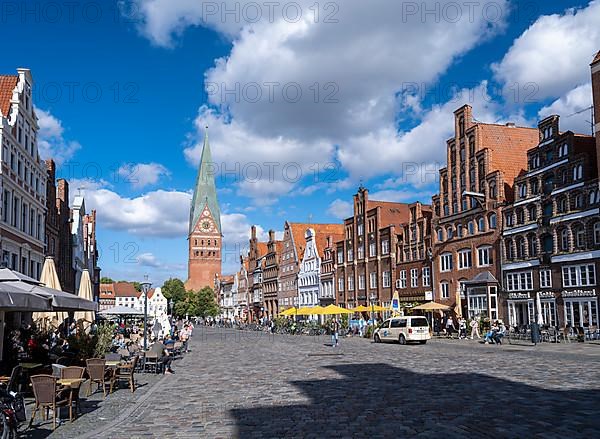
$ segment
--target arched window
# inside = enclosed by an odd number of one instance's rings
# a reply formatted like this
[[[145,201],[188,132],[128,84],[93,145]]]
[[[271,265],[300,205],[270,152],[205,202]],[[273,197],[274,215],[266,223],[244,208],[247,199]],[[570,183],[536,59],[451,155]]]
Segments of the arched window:
[[[528,207],[528,213],[529,221],[536,221],[537,219],[537,209],[536,205],[532,205]]]
[[[563,213],[567,211],[567,201],[566,197],[561,197],[557,202],[558,213]]]
[[[497,225],[497,217],[495,213],[493,213],[489,216],[488,220],[490,229],[496,229]]]
[[[478,230],[480,233],[485,231],[485,221],[483,217],[479,217],[477,220],[478,226]]]
[[[582,249],[580,248],[585,248],[585,230],[583,226],[582,225],[578,225],[574,227],[574,234],[576,247]]]
[[[473,136],[470,136],[469,139],[469,149],[470,157],[472,158],[475,154],[475,140]]]
[[[517,224],[523,224],[524,222],[525,217],[524,216],[524,210],[521,208],[520,208],[516,210],[516,220]]]
[[[505,241],[505,251],[506,259],[510,260],[515,258],[514,257],[513,246],[513,241],[509,239]]]
[[[522,237],[518,237],[516,241],[517,253],[517,258],[524,258],[525,256],[526,243],[524,238]]]
[[[453,230],[452,226],[451,226],[446,229],[446,233],[447,239],[452,239],[453,237]]]
[[[596,245],[600,245],[600,221],[599,221],[594,224],[593,229],[594,242]]]
[[[463,228],[462,224],[458,224],[457,227],[457,237],[459,238],[463,237]]]
[[[596,203],[596,202],[600,202],[600,192],[597,190],[592,190],[589,194],[589,204],[592,205]]]
[[[582,165],[578,165],[573,168],[573,180],[576,181],[581,180],[582,178],[582,173],[583,169]]]
[[[495,199],[497,198],[497,190],[496,183],[495,181],[491,181],[489,184],[489,194],[490,198]]]
[[[468,224],[468,231],[469,235],[473,235],[475,233],[475,229],[473,221],[470,221]]]
[[[583,196],[581,193],[574,195],[573,203],[574,209],[581,209],[583,206]]]
[[[568,229],[564,228],[560,233],[560,249],[564,251],[568,251],[569,249],[569,234]]]
[[[437,236],[438,242],[443,242],[443,229],[441,228],[437,230]]]
[[[537,238],[535,234],[529,234],[527,238],[528,244],[528,248],[529,256],[532,257],[537,256],[538,252],[538,245]]]

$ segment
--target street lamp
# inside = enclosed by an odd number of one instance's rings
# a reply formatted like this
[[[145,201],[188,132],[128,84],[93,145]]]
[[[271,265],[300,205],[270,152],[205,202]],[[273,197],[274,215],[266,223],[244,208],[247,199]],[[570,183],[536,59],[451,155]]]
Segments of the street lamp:
[[[148,292],[152,284],[148,280],[148,275],[144,275],[144,281],[140,284],[142,291],[144,295],[144,352],[148,351],[147,350],[147,306]]]

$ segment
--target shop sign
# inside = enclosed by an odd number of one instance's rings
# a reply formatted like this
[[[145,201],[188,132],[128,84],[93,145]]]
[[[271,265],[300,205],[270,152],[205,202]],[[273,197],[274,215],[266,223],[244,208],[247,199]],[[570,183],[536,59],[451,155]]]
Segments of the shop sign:
[[[551,291],[542,291],[544,292],[539,292],[539,295],[541,299],[554,299],[555,297],[555,293]]]
[[[425,300],[428,301],[433,301],[433,292],[431,291],[426,291],[425,294]]]
[[[531,298],[529,293],[516,292],[512,292],[508,294],[508,299],[511,300],[527,300]]]
[[[589,290],[577,289],[579,290],[563,291],[561,296],[566,297],[595,297],[596,295],[596,290],[594,289]]]

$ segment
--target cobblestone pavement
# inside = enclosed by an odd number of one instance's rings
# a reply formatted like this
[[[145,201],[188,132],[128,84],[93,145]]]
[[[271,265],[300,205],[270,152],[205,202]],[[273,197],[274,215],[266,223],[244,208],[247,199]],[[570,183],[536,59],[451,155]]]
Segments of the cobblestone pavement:
[[[94,430],[107,426],[129,408],[135,408],[136,404],[143,400],[154,387],[163,377],[162,375],[150,374],[136,374],[136,389],[133,394],[124,384],[104,399],[102,391],[97,389],[97,385],[93,386],[91,395],[87,397],[89,382],[84,382],[80,391],[80,416],[71,423],[68,419],[68,409],[61,409],[62,422],[53,433],[51,417],[49,421],[42,421],[40,414],[38,413],[31,429],[25,429],[26,425],[22,426],[22,438],[33,439],[51,438],[62,439],[79,438]],[[26,399],[26,409],[29,420],[33,406],[33,399]]]
[[[344,338],[339,347],[332,348],[327,337],[270,335],[258,332],[197,328],[191,343],[192,352],[178,363],[175,375],[165,376],[131,412],[124,413],[106,428],[102,428],[85,437],[128,439],[151,437],[184,438],[369,437],[508,437],[512,438],[595,437],[600,428],[600,419],[597,415],[600,406],[599,375],[600,346],[591,344],[547,344],[536,346],[484,345],[475,341],[433,340],[426,345],[375,344],[366,339]]]

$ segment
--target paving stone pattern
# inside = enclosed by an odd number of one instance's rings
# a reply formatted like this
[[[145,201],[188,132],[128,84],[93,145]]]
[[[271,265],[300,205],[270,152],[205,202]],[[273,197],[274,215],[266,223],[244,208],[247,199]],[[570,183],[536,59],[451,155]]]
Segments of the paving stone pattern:
[[[131,412],[87,437],[126,439],[157,437],[168,438],[272,438],[289,437],[316,438],[339,437],[377,438],[420,437],[470,437],[521,438],[596,437],[600,428],[600,386],[598,365],[600,345],[588,343],[530,345],[484,345],[475,341],[453,340],[432,340],[426,345],[375,344],[360,338],[343,338],[339,347],[330,347],[328,337],[289,336],[225,329],[197,328],[191,342],[191,351],[176,366],[176,374],[165,377],[150,389],[148,396],[135,405]]]

